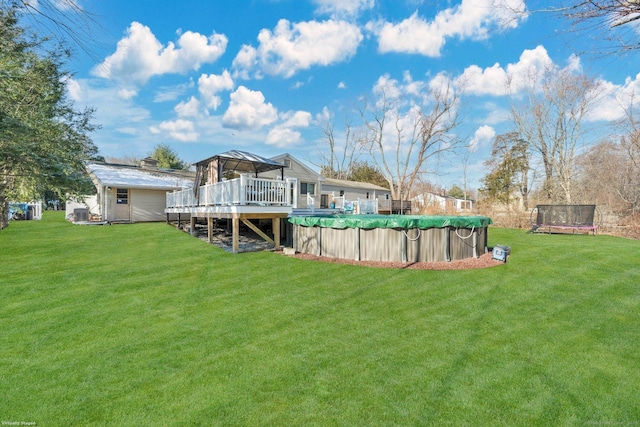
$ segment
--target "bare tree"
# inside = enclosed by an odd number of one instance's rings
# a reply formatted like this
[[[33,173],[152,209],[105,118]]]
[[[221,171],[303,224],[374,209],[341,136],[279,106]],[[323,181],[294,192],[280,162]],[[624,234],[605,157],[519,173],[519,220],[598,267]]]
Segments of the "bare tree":
[[[345,119],[344,141],[336,141],[335,125],[331,118],[327,117],[321,121],[320,126],[324,135],[324,141],[327,147],[319,148],[317,154],[320,159],[320,164],[317,164],[320,168],[322,175],[328,178],[341,179],[346,180],[350,176],[354,164],[357,160],[362,150],[362,144],[357,129],[353,128],[349,120]]]
[[[576,152],[580,145],[585,142],[588,133],[585,127],[585,118],[601,93],[600,82],[583,74],[578,74],[566,69],[547,68],[542,73],[531,73],[525,76],[523,81],[517,81],[512,77],[509,81],[509,87],[512,91],[512,115],[515,128],[521,139],[527,142],[533,154],[537,155],[544,170],[543,190],[549,201],[571,203],[572,199],[572,182]],[[525,88],[523,94],[517,93],[515,88]]]
[[[359,111],[368,132],[365,144],[376,164],[387,180],[394,200],[401,200],[407,197],[422,174],[428,173],[428,161],[455,149],[462,142],[453,135],[453,131],[459,124],[459,96],[448,79],[442,78],[418,98],[408,105],[408,110],[402,110],[403,104],[393,87],[388,85],[378,88],[378,100],[374,105],[366,104]],[[402,97],[402,101],[407,102],[406,97]]]
[[[632,24],[640,18],[640,0],[562,0],[553,2],[553,6],[523,10],[518,7],[510,7],[508,2],[503,2],[497,7],[508,8],[510,12],[517,15],[526,14],[543,14],[553,16],[568,21],[571,25],[566,33],[582,40],[586,39],[590,41],[588,50],[583,53],[592,53],[602,55],[640,50],[640,46],[638,42],[637,29]]]
[[[625,184],[621,191],[623,199],[631,204],[632,211],[631,214],[634,215],[640,211],[640,123],[638,114],[635,112],[633,107],[635,104],[634,96],[632,96],[629,101],[626,111],[626,118],[620,121],[620,126],[623,132],[620,143],[621,147],[625,154],[626,160],[626,166],[625,170],[627,173],[623,180]]]

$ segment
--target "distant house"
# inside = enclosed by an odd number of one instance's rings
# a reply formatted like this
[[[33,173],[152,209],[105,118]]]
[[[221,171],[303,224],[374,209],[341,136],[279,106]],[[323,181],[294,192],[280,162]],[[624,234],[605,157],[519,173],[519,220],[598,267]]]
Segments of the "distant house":
[[[330,207],[325,204],[330,202],[331,196],[343,196],[347,200],[355,201],[360,200],[378,200],[378,213],[388,212],[390,208],[391,196],[390,190],[375,184],[345,180],[341,180],[329,178],[325,178],[325,182],[322,188],[322,195],[325,199],[320,203],[326,205],[322,207]]]
[[[195,173],[187,171],[181,171],[158,168],[155,160],[147,157],[138,166],[104,163],[88,163],[86,168],[96,188],[96,195],[87,197],[76,201],[71,200],[67,204],[67,218],[82,221],[92,220],[108,222],[138,222],[161,221],[166,220],[165,210],[166,206],[166,192],[193,187]]]
[[[412,200],[416,210],[435,210],[439,212],[459,213],[472,212],[475,208],[475,200],[467,199],[460,199],[446,195],[428,192],[414,197]]]

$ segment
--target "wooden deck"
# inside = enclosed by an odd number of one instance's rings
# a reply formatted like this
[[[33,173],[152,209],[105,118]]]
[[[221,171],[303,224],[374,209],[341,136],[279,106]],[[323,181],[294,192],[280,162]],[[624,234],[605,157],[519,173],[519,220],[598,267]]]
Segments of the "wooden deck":
[[[280,248],[280,227],[281,219],[289,216],[297,202],[297,180],[289,178],[282,180],[255,178],[244,175],[237,179],[200,186],[195,193],[193,189],[172,192],[167,194],[165,214],[177,214],[179,223],[183,214],[190,221],[191,231],[195,229],[195,224],[198,218],[206,218],[208,226],[208,240],[212,242],[213,232],[213,223],[215,219],[227,219],[232,221],[232,252],[238,254],[240,226],[241,222],[276,248]],[[257,227],[251,220],[266,220],[272,220],[272,228],[273,236],[269,236]]]

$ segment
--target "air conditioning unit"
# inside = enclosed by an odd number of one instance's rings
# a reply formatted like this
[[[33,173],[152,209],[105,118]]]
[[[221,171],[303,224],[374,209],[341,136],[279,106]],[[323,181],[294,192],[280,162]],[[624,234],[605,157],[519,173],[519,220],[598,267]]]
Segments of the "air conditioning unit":
[[[77,208],[75,209],[74,210],[74,222],[88,222],[89,220],[89,209],[85,208]]]

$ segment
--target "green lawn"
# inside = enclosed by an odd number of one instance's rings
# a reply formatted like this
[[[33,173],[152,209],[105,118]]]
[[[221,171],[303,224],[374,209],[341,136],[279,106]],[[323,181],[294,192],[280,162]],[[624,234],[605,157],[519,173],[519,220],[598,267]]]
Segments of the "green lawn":
[[[78,227],[65,222],[62,213],[46,213],[43,221],[15,222],[0,233],[0,420],[4,422],[35,423],[39,426],[288,425],[304,426],[409,425],[547,426],[552,425],[640,425],[640,242],[601,235],[532,235],[520,230],[490,228],[489,243],[511,245],[512,255],[506,264],[483,270],[455,271],[390,270],[304,261],[269,252],[232,255],[163,224]]]

